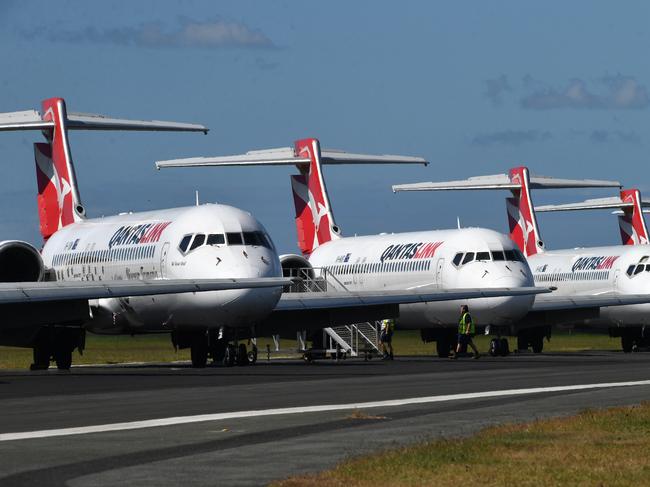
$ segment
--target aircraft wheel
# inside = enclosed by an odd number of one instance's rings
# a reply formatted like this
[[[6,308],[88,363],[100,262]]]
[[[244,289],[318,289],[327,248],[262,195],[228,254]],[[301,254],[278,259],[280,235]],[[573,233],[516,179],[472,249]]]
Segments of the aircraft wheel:
[[[634,339],[630,336],[625,334],[621,336],[621,343],[622,349],[624,353],[631,353],[633,349],[634,341]]]
[[[223,362],[227,345],[224,340],[218,340],[216,344],[212,347],[212,356],[213,364],[222,364]]]
[[[72,362],[72,350],[66,348],[62,349],[55,350],[54,356],[57,367],[60,370],[69,370],[71,366]]]
[[[237,351],[236,362],[238,366],[241,366],[248,365],[248,353],[246,345],[242,343],[243,344],[239,344]]]
[[[532,341],[531,345],[532,345],[533,352],[537,354],[541,353],[543,350],[543,343],[544,337],[540,335],[541,336],[535,336]]]
[[[235,365],[236,359],[236,350],[234,346],[235,345],[228,344],[225,350],[223,361],[223,365],[229,367]]]
[[[501,338],[500,341],[500,355],[505,357],[506,356],[510,353],[508,340],[505,338]]]
[[[208,353],[207,344],[203,343],[194,343],[191,347],[191,356],[192,366],[195,368],[204,368],[207,363]]]
[[[51,355],[49,347],[42,345],[33,348],[33,362],[30,367],[30,370],[46,370],[49,368]]]
[[[529,344],[528,340],[526,336],[520,333],[517,337],[517,350],[528,350]]]
[[[258,353],[257,346],[253,345],[252,349],[248,353],[248,362],[252,365],[256,364]]]
[[[448,358],[450,354],[452,347],[452,343],[448,339],[443,338],[436,341],[436,350],[438,358]]]
[[[494,338],[490,340],[490,342],[488,352],[489,355],[494,357],[499,355],[500,349],[500,343],[498,338]]]

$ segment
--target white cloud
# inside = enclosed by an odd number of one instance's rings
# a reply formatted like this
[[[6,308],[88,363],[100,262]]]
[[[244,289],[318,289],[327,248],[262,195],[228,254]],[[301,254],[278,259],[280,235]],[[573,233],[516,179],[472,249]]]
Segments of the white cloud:
[[[142,24],[136,27],[126,27],[100,30],[93,27],[72,31],[40,30],[27,35],[34,37],[44,35],[50,40],[71,43],[82,42],[101,43],[141,47],[165,47],[188,48],[192,47],[207,48],[271,48],[276,47],[271,39],[259,30],[250,28],[243,23],[219,19],[203,22],[186,19],[179,19],[178,23],[173,29],[166,29],[159,23]]]
[[[560,89],[549,87],[537,88],[531,93],[521,98],[521,106],[526,109],[538,110],[561,109],[644,109],[650,105],[650,98],[647,88],[632,77],[619,74],[614,76],[606,76],[596,81],[596,85],[601,90],[594,90],[589,88],[584,80],[576,78],[571,80],[564,88]]]

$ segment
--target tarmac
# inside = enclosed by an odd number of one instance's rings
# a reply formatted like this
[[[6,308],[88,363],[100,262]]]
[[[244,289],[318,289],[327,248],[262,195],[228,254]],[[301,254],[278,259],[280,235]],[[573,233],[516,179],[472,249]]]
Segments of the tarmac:
[[[0,486],[175,486],[181,484],[205,486],[241,486],[264,485],[287,476],[326,469],[349,457],[433,438],[467,435],[489,425],[571,414],[587,408],[637,404],[650,398],[650,353],[611,352],[515,354],[508,357],[448,360],[429,357],[397,358],[393,361],[325,360],[310,364],[294,360],[259,361],[255,366],[198,369],[176,364],[158,364],[75,367],[69,372],[1,371],[0,380]]]

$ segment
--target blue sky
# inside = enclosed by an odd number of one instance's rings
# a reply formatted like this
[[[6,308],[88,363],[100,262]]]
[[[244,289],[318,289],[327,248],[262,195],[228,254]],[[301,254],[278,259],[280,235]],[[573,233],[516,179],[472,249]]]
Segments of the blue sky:
[[[325,167],[328,188],[338,223],[346,235],[452,227],[459,216],[463,225],[506,230],[504,193],[449,193],[391,194],[390,184],[505,172],[509,167],[526,164],[533,173],[561,177],[616,179],[628,186],[637,186],[650,197],[650,180],[646,155],[650,138],[650,65],[645,47],[650,45],[650,3],[641,1],[620,3],[589,1],[412,2],[189,1],[75,2],[0,2],[0,112],[38,108],[41,99],[62,95],[70,110],[133,118],[199,122],[211,127],[210,135],[72,132],[71,143],[82,197],[90,216],[192,204],[196,188],[204,201],[218,201],[250,210],[265,224],[281,251],[296,251],[289,168],[154,170],[154,160],[201,155],[224,155],[259,148],[290,146],[295,139],[316,135],[324,146],[360,152],[420,155],[431,161],[430,167]],[[3,239],[23,239],[40,245],[35,197],[36,189],[32,145],[37,133],[0,133],[0,160],[4,169],[0,199],[0,228]],[[617,222],[608,212],[539,215],[539,224],[548,248],[618,243]],[[540,191],[532,195],[537,203],[563,202],[611,194],[606,190],[574,191]]]

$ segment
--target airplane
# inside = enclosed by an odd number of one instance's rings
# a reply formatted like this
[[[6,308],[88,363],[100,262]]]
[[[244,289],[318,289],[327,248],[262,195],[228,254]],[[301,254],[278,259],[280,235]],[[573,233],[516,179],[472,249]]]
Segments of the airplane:
[[[274,307],[273,296],[278,296],[282,287],[292,282],[278,276],[270,241],[263,228],[248,213],[228,207],[176,209],[157,212],[131,213],[107,218],[87,219],[81,201],[68,141],[68,130],[142,130],[208,132],[202,125],[154,121],[149,122],[115,119],[103,116],[68,113],[63,98],[51,98],[42,102],[42,114],[33,110],[0,114],[0,130],[41,130],[47,142],[34,144],[37,174],[40,229],[44,242],[41,252],[25,241],[0,241],[0,305],[4,318],[0,331],[0,344],[34,348],[33,370],[48,368],[52,359],[60,369],[69,369],[74,349],[83,350],[85,329],[101,333],[152,331],[151,319],[170,326],[173,321],[186,321],[198,313],[211,314],[216,308],[228,315],[241,313],[241,295],[258,295],[261,310]],[[249,259],[267,259],[264,266],[245,266],[245,259],[232,259],[221,264],[221,272],[200,272],[200,264],[194,273],[172,271],[168,262],[170,244],[166,240],[171,230],[179,227],[195,229],[192,218],[205,218],[207,222],[213,216],[218,217],[210,226],[223,229],[228,224],[244,238],[255,238],[261,249],[249,251]],[[191,250],[199,246],[195,240]]]
[[[0,343],[34,348],[34,369],[47,369],[53,358],[60,369],[69,369],[73,350],[82,348],[85,331],[102,334],[170,333],[173,345],[178,348],[190,348],[193,367],[205,367],[209,356],[218,363],[243,365],[256,359],[254,347],[249,357],[246,345],[238,340],[258,336],[265,325],[282,331],[300,325],[304,330],[314,323],[347,321],[360,315],[388,317],[397,314],[399,303],[425,302],[475,296],[542,292],[538,289],[488,292],[473,289],[433,292],[429,290],[340,293],[319,293],[313,296],[293,296],[281,291],[293,281],[283,277],[282,267],[273,243],[265,228],[250,213],[228,205],[210,204],[88,219],[80,197],[68,139],[68,130],[154,130],[207,131],[199,125],[121,120],[103,116],[68,113],[63,98],[51,98],[42,102],[42,114],[34,111],[0,114],[0,130],[41,130],[47,142],[34,144],[37,172],[40,230],[45,243],[40,253],[25,242],[8,242],[6,251],[16,254],[19,248],[23,250],[24,260],[13,258],[16,281],[39,281],[45,276],[56,282],[51,285],[104,290],[88,302],[80,302],[78,315],[58,317],[53,328],[47,307],[38,309],[39,322],[26,327],[18,315],[10,333],[0,329]],[[197,280],[194,286],[183,290],[203,290],[207,292],[180,294],[172,285],[170,293],[153,296],[145,291],[154,283],[170,280],[178,286],[180,280]],[[124,282],[121,294],[113,296],[101,285],[106,282]],[[219,291],[208,291],[208,284]],[[134,292],[124,294],[129,286]]]
[[[535,212],[574,211],[600,209],[613,209],[618,218],[620,235],[623,245],[647,245],[649,241],[648,232],[643,213],[650,211],[650,201],[642,199],[639,189],[621,189],[619,197],[612,197],[589,199],[579,203],[557,204],[535,206]]]
[[[425,163],[424,159],[401,156],[371,156],[321,149],[319,141],[313,137],[295,141],[294,147],[253,151],[240,155],[180,159],[156,162],[156,168],[224,166],[256,166],[295,165],[300,173],[291,176],[298,242],[302,255],[284,254],[279,257],[286,276],[292,270],[306,270],[312,277],[320,272],[340,291],[354,292],[384,290],[408,292],[423,291],[456,292],[472,288],[482,290],[482,296],[496,296],[471,300],[472,315],[481,323],[503,326],[518,320],[526,314],[533,303],[534,294],[550,291],[534,287],[532,275],[524,257],[508,237],[491,230],[479,228],[394,233],[344,238],[334,218],[322,170],[323,164],[348,164]],[[446,358],[455,344],[460,304],[472,296],[466,295],[450,301],[409,303],[400,303],[396,326],[401,329],[420,329],[424,341],[435,341],[438,355]],[[460,251],[473,257],[461,263],[453,260]],[[276,322],[267,321],[267,330]]]
[[[537,285],[551,286],[556,289],[551,295],[538,296],[530,312],[522,320],[530,328],[517,330],[503,330],[504,334],[517,334],[518,349],[527,349],[530,345],[536,353],[542,352],[544,336],[550,337],[551,325],[586,326],[607,329],[611,337],[621,337],[622,350],[629,353],[635,345],[646,344],[645,326],[650,324],[650,250],[644,246],[621,245],[557,250],[546,250],[538,229],[536,216],[530,193],[530,189],[562,188],[621,187],[618,181],[576,180],[531,176],[528,169],[522,166],[511,169],[507,174],[474,177],[457,181],[416,183],[393,185],[394,191],[507,190],[513,194],[506,201],[509,228],[511,237],[526,256]]]

